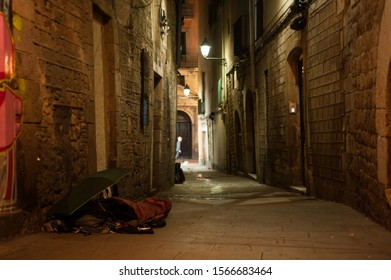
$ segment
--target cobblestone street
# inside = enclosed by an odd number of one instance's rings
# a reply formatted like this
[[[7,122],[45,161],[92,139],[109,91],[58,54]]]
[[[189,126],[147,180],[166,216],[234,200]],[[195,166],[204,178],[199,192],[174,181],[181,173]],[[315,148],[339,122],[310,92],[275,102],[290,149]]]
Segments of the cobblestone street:
[[[165,227],[155,229],[153,234],[98,234],[86,236],[81,234],[38,233],[0,242],[0,259],[8,259],[12,260],[23,259],[31,260],[36,259],[67,259],[76,260],[80,259],[103,260],[115,259],[178,260],[243,260],[248,259],[257,260],[261,259],[270,260],[342,260],[391,260],[391,233],[366,217],[345,205],[319,200],[278,188],[262,185],[251,179],[208,170],[193,164],[183,165],[187,181],[157,195],[171,198],[173,205]]]

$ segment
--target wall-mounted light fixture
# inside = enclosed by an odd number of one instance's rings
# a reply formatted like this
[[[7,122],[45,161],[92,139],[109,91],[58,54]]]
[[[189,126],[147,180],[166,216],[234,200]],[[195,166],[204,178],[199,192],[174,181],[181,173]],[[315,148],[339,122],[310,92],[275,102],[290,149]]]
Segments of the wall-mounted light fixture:
[[[184,94],[187,99],[199,99],[198,95],[197,95],[193,93],[192,95],[191,90],[187,84],[186,84],[183,91]]]
[[[201,53],[205,59],[212,60],[219,60],[223,62],[225,66],[226,65],[227,65],[226,59],[224,58],[213,57],[209,57],[209,53],[211,48],[211,46],[207,40],[206,37],[200,46]]]
[[[296,31],[302,30],[304,29],[306,24],[306,20],[304,16],[303,17],[302,15],[297,17],[291,22],[290,27],[290,28]]]
[[[189,86],[186,84],[184,88],[184,94],[186,97],[190,97],[189,96],[191,92]]]
[[[169,26],[168,19],[166,15],[165,10],[161,9],[160,12],[160,23],[161,35],[168,35],[169,31]]]
[[[305,27],[307,21],[305,15],[304,15],[309,6],[309,4],[307,0],[295,0],[293,4],[292,4],[290,8],[292,13],[295,14],[299,14],[292,21],[290,25],[290,28],[296,31],[303,30]]]

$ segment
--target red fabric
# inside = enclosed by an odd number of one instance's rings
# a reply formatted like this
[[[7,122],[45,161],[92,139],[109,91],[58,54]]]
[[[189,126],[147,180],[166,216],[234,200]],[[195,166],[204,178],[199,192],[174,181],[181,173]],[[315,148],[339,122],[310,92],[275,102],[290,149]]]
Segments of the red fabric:
[[[120,199],[122,203],[126,204],[133,208],[138,218],[139,222],[145,222],[149,220],[156,219],[160,219],[168,215],[171,209],[172,205],[171,201],[169,199],[159,198],[147,198],[144,200],[139,202],[122,199]]]
[[[3,86],[0,90],[0,152],[7,150],[13,145],[20,132],[21,128],[22,104],[22,100],[12,89],[7,86]]]
[[[11,33],[7,22],[3,13],[0,13],[0,80],[9,80],[13,77],[15,73],[14,50],[14,46]]]

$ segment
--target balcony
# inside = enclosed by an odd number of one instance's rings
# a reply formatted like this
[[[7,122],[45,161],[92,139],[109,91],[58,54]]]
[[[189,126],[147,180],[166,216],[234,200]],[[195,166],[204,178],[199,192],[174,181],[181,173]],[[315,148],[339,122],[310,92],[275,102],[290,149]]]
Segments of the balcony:
[[[184,3],[182,6],[182,14],[185,20],[186,19],[192,19],[193,17],[193,4],[188,3]]]
[[[197,68],[198,66],[198,54],[188,54],[186,55],[182,55],[181,58],[181,68]]]

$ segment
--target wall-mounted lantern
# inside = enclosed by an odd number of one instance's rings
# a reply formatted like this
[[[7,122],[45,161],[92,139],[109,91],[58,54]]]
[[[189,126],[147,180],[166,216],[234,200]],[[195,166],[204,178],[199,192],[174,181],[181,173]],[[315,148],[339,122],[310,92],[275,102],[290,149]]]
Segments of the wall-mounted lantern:
[[[296,114],[297,112],[297,106],[295,102],[293,102],[289,101],[289,113],[292,114]]]
[[[161,35],[168,35],[169,33],[169,26],[168,19],[166,15],[165,10],[161,9],[160,12],[160,23]]]
[[[225,66],[226,65],[227,65],[226,59],[225,58],[213,57],[209,57],[209,53],[211,48],[211,46],[207,40],[206,37],[200,46],[201,53],[204,58],[210,60],[219,60],[223,62]]]
[[[184,94],[186,97],[190,97],[189,96],[191,92],[189,86],[186,84],[184,88]]]
[[[295,0],[293,4],[291,6],[291,12],[294,14],[300,14],[294,18],[290,25],[290,28],[296,31],[303,30],[305,27],[306,23],[306,19],[304,15],[305,11],[309,8],[309,4],[307,0]]]
[[[187,84],[186,84],[183,91],[184,94],[187,99],[199,99],[198,95],[191,92],[191,90]]]
[[[290,26],[290,28],[296,31],[303,30],[306,24],[306,21],[305,17],[301,15],[301,16],[296,17],[291,23]]]

